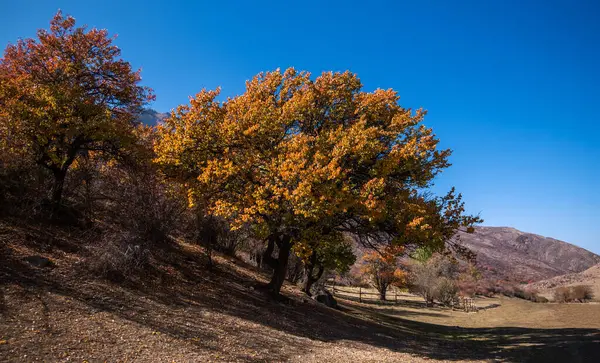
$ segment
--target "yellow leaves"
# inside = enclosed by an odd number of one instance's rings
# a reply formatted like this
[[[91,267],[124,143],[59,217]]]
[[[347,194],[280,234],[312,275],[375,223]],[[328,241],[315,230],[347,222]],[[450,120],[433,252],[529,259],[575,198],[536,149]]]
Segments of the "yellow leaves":
[[[181,106],[158,129],[159,138],[155,145],[156,161],[178,172],[182,182],[194,181],[190,185],[197,193],[205,195],[207,211],[227,218],[234,224],[261,223],[273,219],[293,223],[319,222],[337,215],[353,213],[356,217],[377,223],[385,218],[398,223],[398,229],[404,229],[418,213],[407,214],[402,201],[408,191],[425,186],[440,167],[444,167],[447,154],[436,151],[437,142],[430,129],[419,126],[424,114],[420,109],[414,113],[399,106],[397,93],[392,89],[364,92],[359,78],[350,72],[339,73],[325,72],[312,81],[309,73],[290,70],[261,73],[246,82],[246,92],[218,103],[214,100],[219,91],[202,91],[190,100],[189,105]],[[427,229],[429,223],[414,221],[410,228]]]
[[[407,272],[402,270],[398,268],[396,268],[393,273],[392,281],[391,284],[397,287],[402,288],[407,286],[409,281],[409,276]]]
[[[372,178],[366,183],[365,184],[362,189],[362,193],[363,197],[371,196],[378,197],[383,193],[386,184],[385,179],[381,178]]]
[[[294,252],[304,263],[308,263],[309,259],[313,252],[314,247],[310,246],[310,240],[305,239],[296,242],[293,247]],[[318,243],[319,241],[314,239],[318,238],[318,236],[311,236],[313,240],[311,241],[314,243]]]
[[[260,127],[258,124],[253,124],[255,125],[252,125],[248,128],[243,131],[243,134],[246,136],[252,136],[256,134]]]
[[[213,180],[224,180],[230,177],[238,172],[238,168],[232,160],[217,160],[213,159],[207,161],[205,166],[201,174],[197,178],[198,181],[207,185],[211,184]]]
[[[190,208],[194,208],[196,205],[195,195],[196,193],[193,189],[189,188],[188,188],[187,192],[188,206]]]
[[[424,217],[417,217],[412,220],[412,221],[408,223],[407,228],[415,229],[416,227],[420,226],[423,221],[424,221]]]

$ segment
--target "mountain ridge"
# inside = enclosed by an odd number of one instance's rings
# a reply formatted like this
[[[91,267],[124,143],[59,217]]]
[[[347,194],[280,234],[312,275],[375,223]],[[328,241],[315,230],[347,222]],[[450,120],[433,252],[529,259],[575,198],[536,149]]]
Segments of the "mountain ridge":
[[[167,113],[162,113],[157,111],[153,109],[147,108],[148,109],[144,109],[138,117],[138,121],[148,126],[155,126],[169,116],[169,114]]]
[[[521,231],[513,227],[503,226],[477,226],[474,233],[459,232],[458,236],[462,245],[470,249],[477,254],[477,262],[486,278],[499,279],[517,282],[530,282],[542,280],[570,273],[578,273],[600,263],[600,256],[579,246],[554,238]]]

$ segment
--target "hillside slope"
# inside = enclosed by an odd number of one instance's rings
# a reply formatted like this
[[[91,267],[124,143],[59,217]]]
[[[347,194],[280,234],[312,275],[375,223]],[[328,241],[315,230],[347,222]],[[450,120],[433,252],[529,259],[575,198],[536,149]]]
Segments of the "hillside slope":
[[[459,233],[462,243],[477,254],[477,260],[487,277],[505,279],[518,282],[537,281],[564,274],[581,272],[600,262],[600,256],[577,246],[555,239],[524,232],[508,227],[477,227],[473,234]]]
[[[566,274],[537,282],[531,285],[540,291],[545,292],[552,290],[558,287],[562,287],[578,285],[587,285],[591,286],[594,292],[594,297],[596,300],[600,300],[600,263],[582,272]]]
[[[233,258],[215,256],[216,267],[206,270],[201,249],[184,241],[176,241],[154,256],[144,273],[118,283],[108,282],[86,272],[87,256],[85,231],[70,229],[61,230],[48,225],[27,225],[0,220],[0,362],[52,361],[126,362],[351,362],[523,361],[598,361],[599,330],[595,327],[575,328],[568,324],[560,329],[535,328],[463,328],[411,321],[402,316],[418,315],[443,317],[442,311],[407,312],[397,317],[344,305],[341,310],[333,310],[308,299],[292,286],[284,286],[285,300],[274,301],[253,287],[257,282],[267,281],[262,273]],[[33,265],[29,257],[36,255],[50,259],[54,264],[45,267]]]
[[[287,285],[283,287],[284,300],[275,301],[253,286],[266,282],[268,276],[236,259],[218,255],[214,256],[215,267],[207,270],[202,248],[179,240],[152,257],[150,266],[141,274],[117,283],[100,279],[86,271],[88,260],[87,241],[81,231],[47,226],[0,221],[0,362],[66,361],[109,362],[337,362],[359,361],[370,362],[427,361],[477,361],[493,352],[493,346],[465,348],[465,343],[453,341],[452,336],[438,333],[431,337],[427,326],[415,326],[408,330],[401,328],[402,321],[397,321],[397,326],[381,324],[366,313],[330,309],[306,297],[296,288]],[[30,263],[32,255],[48,258],[53,264],[43,267]]]

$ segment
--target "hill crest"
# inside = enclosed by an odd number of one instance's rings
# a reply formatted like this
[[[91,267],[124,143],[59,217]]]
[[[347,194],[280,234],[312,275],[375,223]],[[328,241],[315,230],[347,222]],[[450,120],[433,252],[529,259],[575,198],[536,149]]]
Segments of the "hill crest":
[[[472,234],[459,232],[458,236],[462,244],[477,254],[477,261],[486,277],[519,282],[529,282],[542,280],[570,273],[578,273],[600,263],[600,256],[570,243],[553,238],[525,232],[509,227],[478,226]]]

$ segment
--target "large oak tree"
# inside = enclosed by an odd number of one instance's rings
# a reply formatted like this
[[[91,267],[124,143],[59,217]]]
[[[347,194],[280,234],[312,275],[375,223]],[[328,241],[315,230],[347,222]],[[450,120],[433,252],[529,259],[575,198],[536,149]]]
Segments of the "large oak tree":
[[[437,149],[438,142],[431,129],[421,125],[425,111],[402,108],[398,103],[399,97],[393,89],[364,92],[360,80],[351,72],[337,73],[326,72],[312,80],[310,73],[289,69],[284,72],[276,71],[259,74],[247,83],[244,94],[221,101],[217,99],[220,91],[200,91],[188,104],[178,107],[159,129],[159,140],[156,144],[157,160],[167,171],[187,184],[191,204],[201,205],[206,213],[228,218],[234,227],[250,223],[268,244],[264,260],[273,268],[273,274],[268,287],[274,294],[278,294],[284,280],[288,256],[294,244],[301,240],[303,231],[317,229],[321,234],[345,232],[353,233],[367,243],[377,240],[405,244],[422,242],[428,233],[434,235],[426,214],[435,211],[418,202],[418,193],[428,188],[436,175],[449,165],[447,159],[451,151]],[[276,257],[272,256],[276,247],[279,252]]]

